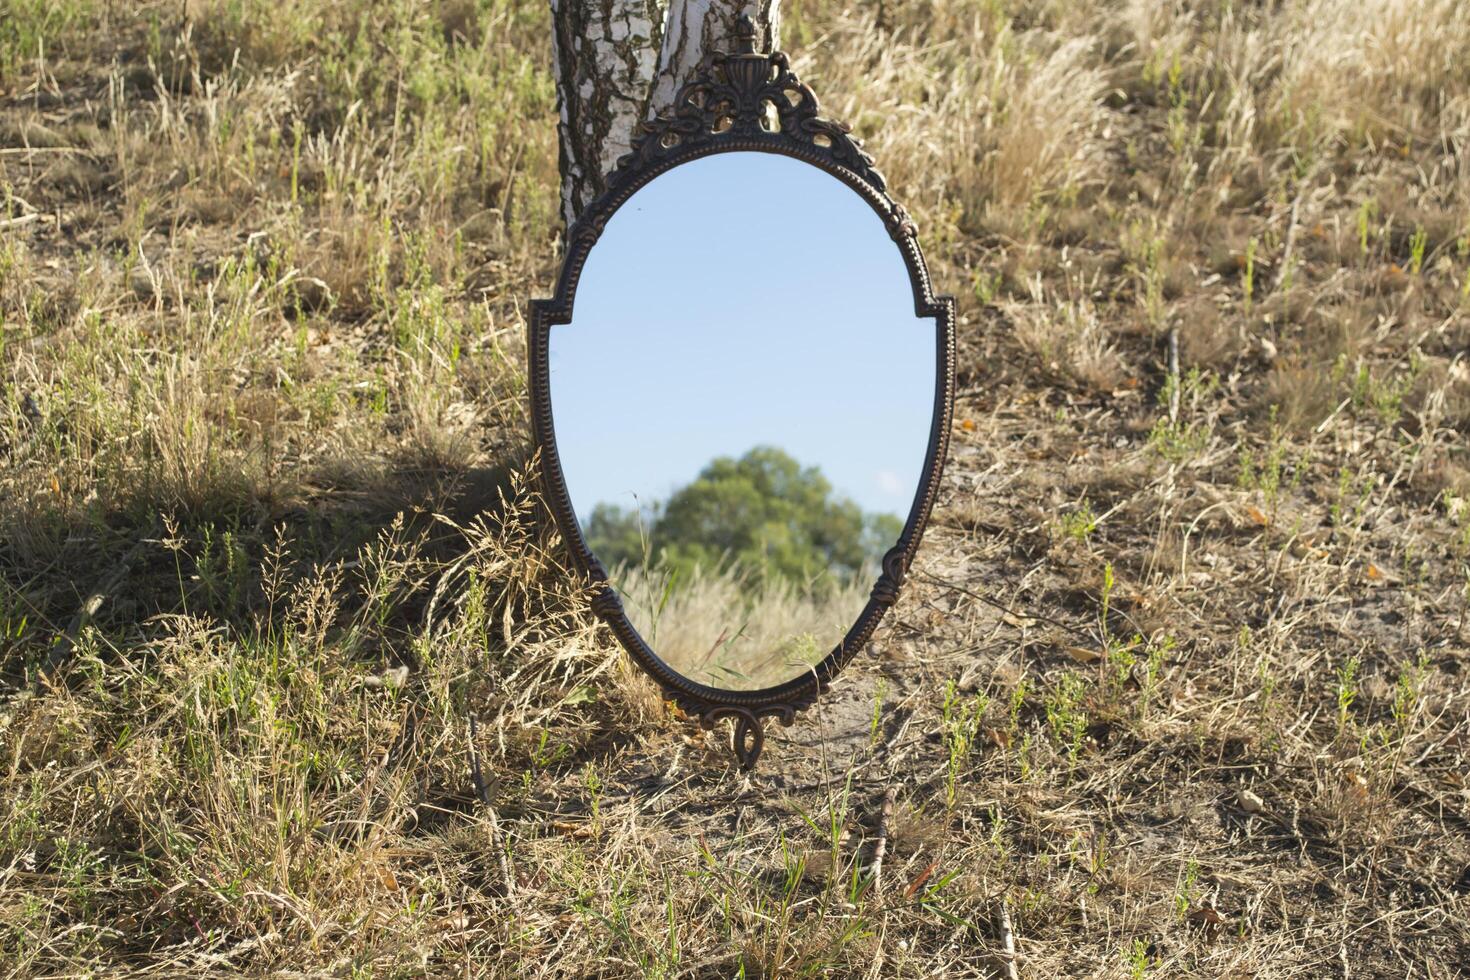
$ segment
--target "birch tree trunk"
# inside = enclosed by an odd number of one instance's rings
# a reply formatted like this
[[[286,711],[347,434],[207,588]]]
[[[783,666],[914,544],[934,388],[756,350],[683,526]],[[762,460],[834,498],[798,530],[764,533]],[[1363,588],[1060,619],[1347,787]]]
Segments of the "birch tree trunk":
[[[755,20],[760,42],[773,51],[779,44],[779,0],[550,0],[558,103],[562,217],[567,226],[606,188],[605,177],[630,146],[639,124],[668,107],[707,53],[733,49],[736,22],[742,14]]]

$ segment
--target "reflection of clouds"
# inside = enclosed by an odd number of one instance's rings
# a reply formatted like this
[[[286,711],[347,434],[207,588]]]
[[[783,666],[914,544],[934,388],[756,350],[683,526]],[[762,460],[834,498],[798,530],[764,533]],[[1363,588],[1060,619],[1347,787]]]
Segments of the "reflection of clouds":
[[[879,490],[888,496],[902,496],[905,492],[903,481],[893,470],[885,469],[877,471],[876,480]]]

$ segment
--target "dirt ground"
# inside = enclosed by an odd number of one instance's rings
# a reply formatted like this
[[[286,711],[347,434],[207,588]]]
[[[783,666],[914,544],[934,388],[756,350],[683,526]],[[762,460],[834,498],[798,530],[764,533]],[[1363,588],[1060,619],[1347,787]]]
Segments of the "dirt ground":
[[[523,311],[554,274],[559,234],[548,16],[541,3],[0,0],[0,974],[11,976],[287,976],[1454,977],[1470,975],[1470,160],[1470,13],[1451,0],[1122,3],[897,2],[873,9],[788,0],[784,45],[832,114],[852,123],[917,221],[938,283],[961,303],[958,399],[943,493],[904,592],[872,643],[817,706],[771,734],[756,772],[739,773],[723,740],[665,706],[593,619],[535,490],[525,392]]]

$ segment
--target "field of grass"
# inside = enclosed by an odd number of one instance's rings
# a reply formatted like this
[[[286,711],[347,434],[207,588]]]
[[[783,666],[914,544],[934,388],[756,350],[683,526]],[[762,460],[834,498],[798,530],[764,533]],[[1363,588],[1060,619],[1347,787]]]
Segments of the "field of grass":
[[[861,614],[879,573],[875,570],[841,583],[832,580],[802,585],[774,575],[766,578],[732,566],[708,571],[698,566],[686,577],[662,569],[633,566],[616,568],[609,577],[622,596],[629,620],[664,662],[692,680],[715,687],[750,691],[783,683],[803,674],[826,657]]]
[[[783,42],[832,115],[851,122],[918,223],[938,284],[961,301],[959,393],[951,465],[909,585],[872,644],[819,706],[770,736],[758,772],[740,775],[722,741],[664,706],[593,619],[533,486],[523,340],[526,300],[548,292],[559,236],[549,13],[541,0],[0,0],[0,975],[744,976],[1461,977],[1470,954],[1470,7],[1457,0],[890,0],[882,5],[786,0]]]

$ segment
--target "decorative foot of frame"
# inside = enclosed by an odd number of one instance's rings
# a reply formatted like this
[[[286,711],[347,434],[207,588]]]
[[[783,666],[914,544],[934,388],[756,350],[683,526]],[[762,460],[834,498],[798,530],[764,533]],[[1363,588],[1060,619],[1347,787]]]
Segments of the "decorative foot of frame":
[[[795,709],[789,705],[775,705],[756,711],[743,707],[726,705],[709,710],[701,716],[701,726],[712,730],[718,721],[727,718],[732,721],[731,740],[732,751],[742,771],[748,772],[754,769],[764,748],[765,737],[763,717],[768,715],[778,718],[783,726],[789,726],[794,719]]]
[[[743,772],[749,772],[755,767],[764,745],[763,721],[748,714],[733,719],[732,738],[732,749]]]
[[[728,718],[732,721],[731,747],[742,771],[750,772],[757,763],[764,746],[765,739],[762,719],[744,707],[723,706],[704,713],[701,722],[703,728],[712,729],[720,719]]]

